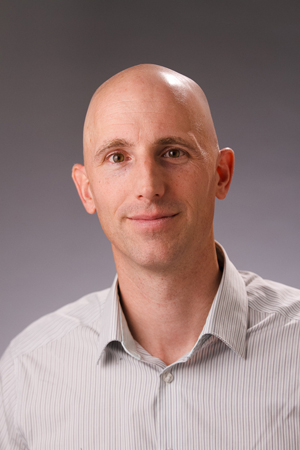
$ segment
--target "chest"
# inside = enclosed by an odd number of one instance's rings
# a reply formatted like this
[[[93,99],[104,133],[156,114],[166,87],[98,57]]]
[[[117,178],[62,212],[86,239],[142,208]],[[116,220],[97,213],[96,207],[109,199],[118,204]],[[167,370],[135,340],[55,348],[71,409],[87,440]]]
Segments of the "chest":
[[[18,408],[18,423],[30,450],[86,450],[145,449],[149,450],[214,449],[295,449],[300,447],[299,424],[300,413],[299,402],[298,361],[282,356],[274,355],[271,364],[265,365],[263,357],[258,358],[250,353],[244,361],[219,341],[213,349],[209,348],[184,364],[178,364],[164,370],[150,364],[136,360],[121,349],[109,352],[98,364],[92,351],[66,358],[60,358],[59,353],[50,351],[43,359],[33,355],[22,363],[20,370],[20,396]]]

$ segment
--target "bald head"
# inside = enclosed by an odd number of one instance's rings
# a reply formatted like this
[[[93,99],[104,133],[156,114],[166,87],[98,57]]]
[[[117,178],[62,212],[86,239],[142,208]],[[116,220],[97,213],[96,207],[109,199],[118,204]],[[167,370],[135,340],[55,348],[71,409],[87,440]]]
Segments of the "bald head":
[[[198,85],[190,79],[169,69],[153,65],[140,65],[121,72],[104,83],[95,93],[89,106],[84,127],[84,165],[74,164],[72,175],[80,197],[87,211],[92,215],[96,210],[103,229],[112,244],[117,267],[129,263],[150,267],[166,270],[182,265],[182,255],[190,252],[198,256],[204,248],[210,248],[214,256],[213,221],[215,198],[225,198],[231,181],[234,159],[232,149],[219,150],[213,123],[206,97]],[[190,261],[189,255],[185,261]]]
[[[161,66],[150,64],[142,64],[127,69],[115,75],[105,82],[97,89],[92,98],[87,112],[84,127],[83,141],[84,147],[84,158],[86,159],[94,143],[97,124],[103,116],[109,114],[108,108],[116,109],[124,107],[128,108],[129,113],[131,103],[133,108],[136,107],[133,101],[137,99],[141,102],[141,108],[152,108],[156,102],[164,102],[169,105],[169,110],[180,108],[192,125],[198,136],[201,144],[206,146],[212,152],[216,154],[218,151],[218,142],[208,103],[205,95],[199,85],[189,78],[170,69]]]

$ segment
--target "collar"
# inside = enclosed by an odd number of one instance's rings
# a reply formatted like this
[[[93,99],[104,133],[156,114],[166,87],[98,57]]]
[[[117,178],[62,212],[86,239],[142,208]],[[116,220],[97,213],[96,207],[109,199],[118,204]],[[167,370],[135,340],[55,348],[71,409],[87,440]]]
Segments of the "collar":
[[[120,304],[118,289],[118,278],[116,276],[105,300],[103,307],[101,316],[100,331],[98,345],[98,357],[102,356],[104,350],[110,342],[116,341],[121,343],[125,351],[138,360],[141,359],[140,355],[137,350],[137,343],[133,338],[129,329],[127,322]]]
[[[220,267],[223,268],[223,275],[216,295],[214,299],[204,327],[195,345],[189,354],[186,355],[185,360],[190,357],[201,348],[205,341],[212,335],[223,341],[226,345],[241,357],[245,359],[246,351],[246,341],[248,306],[248,302],[246,290],[244,282],[240,274],[231,262],[222,246],[216,242],[216,249]],[[102,306],[100,332],[98,344],[98,355],[100,358],[104,350],[110,342],[117,341],[121,343],[125,351],[137,359],[141,359],[137,347],[137,343],[133,338],[128,327],[127,322],[120,305],[118,290],[118,279],[117,275]]]
[[[244,359],[246,356],[246,339],[248,316],[248,299],[245,284],[243,279],[238,271],[229,259],[224,249],[220,244],[216,242],[216,249],[219,265],[223,270],[222,278],[216,295],[213,302],[204,326],[196,344],[189,354],[189,356],[199,349],[207,339],[212,335],[223,341],[226,345]]]

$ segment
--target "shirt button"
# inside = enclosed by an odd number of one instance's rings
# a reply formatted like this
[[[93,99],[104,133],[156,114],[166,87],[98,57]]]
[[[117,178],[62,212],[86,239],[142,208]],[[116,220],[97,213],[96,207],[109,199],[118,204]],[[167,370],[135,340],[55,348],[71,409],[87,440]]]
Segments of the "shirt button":
[[[170,372],[163,374],[163,380],[167,383],[172,383],[172,382],[174,379],[174,377],[172,373]]]

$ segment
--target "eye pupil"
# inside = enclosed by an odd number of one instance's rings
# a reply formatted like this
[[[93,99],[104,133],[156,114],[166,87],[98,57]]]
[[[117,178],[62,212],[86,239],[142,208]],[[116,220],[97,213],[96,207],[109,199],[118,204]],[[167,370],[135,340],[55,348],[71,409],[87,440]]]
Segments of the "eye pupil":
[[[124,155],[122,154],[114,154],[113,157],[113,161],[117,163],[118,162],[122,162],[124,159]]]
[[[180,156],[180,151],[178,150],[170,150],[169,152],[169,156],[173,158],[176,158]]]

